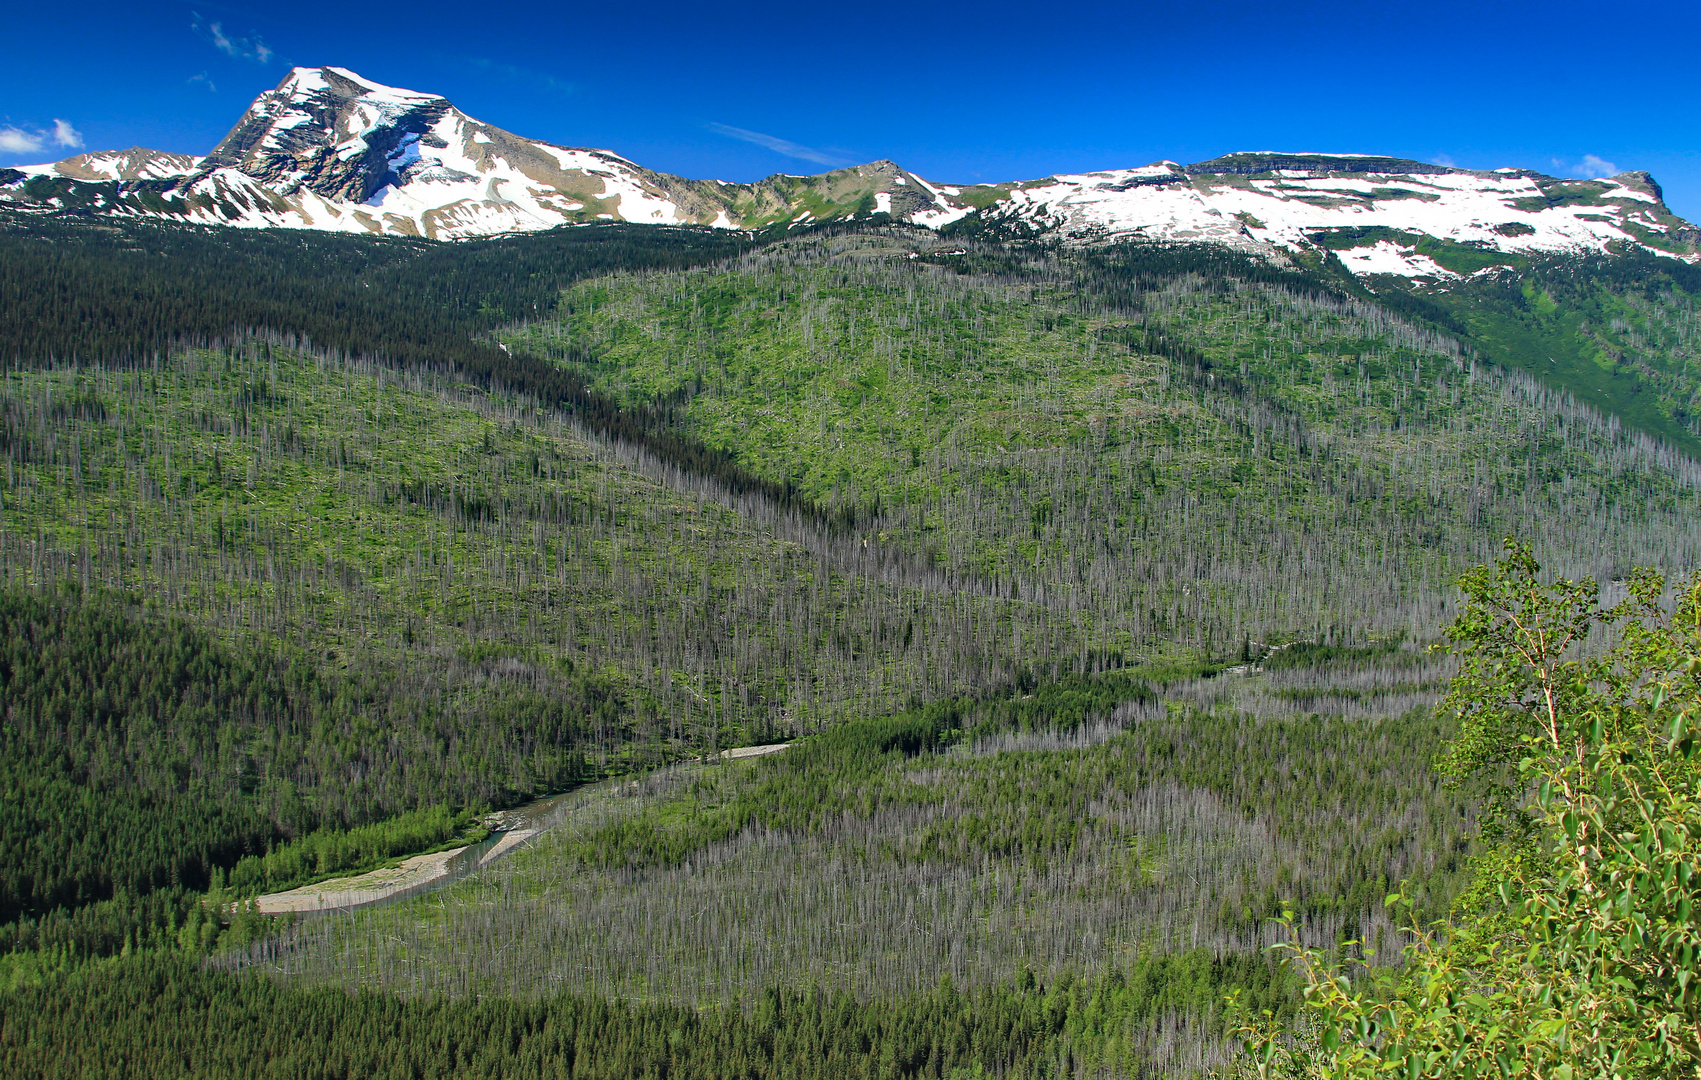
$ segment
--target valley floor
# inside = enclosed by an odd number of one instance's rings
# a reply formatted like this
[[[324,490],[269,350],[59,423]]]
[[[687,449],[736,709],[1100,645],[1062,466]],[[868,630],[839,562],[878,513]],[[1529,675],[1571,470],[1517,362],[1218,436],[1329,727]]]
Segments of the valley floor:
[[[548,797],[492,816],[500,830],[483,843],[414,856],[366,873],[331,878],[305,886],[259,896],[252,901],[254,910],[265,915],[297,914],[355,910],[407,899],[442,887],[471,874],[481,872],[520,847],[567,820],[584,803],[636,782],[618,780],[606,781],[567,795]],[[733,748],[719,752],[720,761],[740,761],[786,751],[788,743]],[[697,763],[674,766],[669,772],[699,770]]]
[[[296,889],[260,896],[253,901],[255,910],[268,915],[357,909],[414,895],[446,883],[467,862],[483,863],[473,848],[463,848],[412,857],[396,865],[349,877],[332,879]]]

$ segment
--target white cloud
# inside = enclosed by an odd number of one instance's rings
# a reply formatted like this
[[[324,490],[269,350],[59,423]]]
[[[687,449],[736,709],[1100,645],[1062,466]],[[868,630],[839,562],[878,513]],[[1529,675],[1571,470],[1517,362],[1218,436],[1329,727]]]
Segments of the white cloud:
[[[821,151],[773,136],[717,123],[709,123],[708,127],[711,131],[737,139],[759,145],[784,155],[832,167],[845,165],[850,163]]]
[[[217,92],[216,86],[211,79],[207,72],[202,72],[189,78],[186,82],[190,84],[195,84],[197,83],[205,85],[210,92]]]
[[[69,122],[55,117],[54,122],[53,142],[58,146],[70,148],[81,148],[85,145],[83,137]]]
[[[265,44],[257,34],[252,37],[235,37],[225,32],[221,22],[206,23],[198,12],[192,12],[191,30],[210,43],[218,50],[234,58],[251,60],[264,65],[274,56],[274,50]]]
[[[55,118],[51,132],[31,127],[27,128],[10,125],[0,126],[0,154],[13,155],[35,154],[50,144],[61,148],[80,149],[85,145],[83,137],[68,121]]]
[[[1573,167],[1580,175],[1590,177],[1606,177],[1616,175],[1621,171],[1617,165],[1594,154],[1586,154],[1581,161]]]
[[[0,127],[0,151],[9,154],[28,154],[41,150],[44,139],[38,134],[12,126]]]

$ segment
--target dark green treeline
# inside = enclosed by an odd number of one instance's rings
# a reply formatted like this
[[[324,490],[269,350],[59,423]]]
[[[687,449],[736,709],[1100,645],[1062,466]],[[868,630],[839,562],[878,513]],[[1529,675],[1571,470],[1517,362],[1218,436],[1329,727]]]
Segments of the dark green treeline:
[[[280,646],[223,643],[181,620],[152,617],[122,595],[50,599],[11,589],[0,594],[0,785],[0,925],[66,908],[174,889],[206,890],[216,870],[263,851],[274,839],[326,826],[341,827],[422,807],[492,805],[570,786],[593,773],[582,745],[599,718],[611,723],[623,706],[596,676],[559,679],[549,694],[513,694],[479,709],[446,710],[439,696],[393,684],[380,673],[342,672],[339,678]]]
[[[139,957],[98,965],[0,998],[0,1073],[51,1080],[204,1076],[317,1080],[386,1077],[526,1080],[536,1077],[624,1080],[636,1077],[749,1080],[1071,1075],[1103,1068],[1138,1077],[1167,1033],[1194,1023],[1221,1031],[1221,999],[1230,988],[1241,988],[1246,1004],[1287,1013],[1294,1000],[1287,976],[1261,957],[1214,960],[1202,951],[1141,961],[1090,983],[1067,978],[1042,986],[1029,974],[1003,986],[961,993],[946,982],[928,993],[866,1001],[825,991],[772,990],[741,1006],[703,1011],[672,1005],[612,1002],[564,995],[540,1000],[489,999],[473,1002],[281,986],[264,977],[236,978],[167,957]]]

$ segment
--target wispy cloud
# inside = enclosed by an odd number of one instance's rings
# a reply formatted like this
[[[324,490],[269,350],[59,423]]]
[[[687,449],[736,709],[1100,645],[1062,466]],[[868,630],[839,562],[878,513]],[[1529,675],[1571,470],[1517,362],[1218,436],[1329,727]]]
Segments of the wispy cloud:
[[[1581,161],[1569,163],[1558,157],[1551,157],[1552,166],[1562,173],[1591,178],[1607,177],[1615,175],[1622,171],[1617,165],[1594,154],[1585,154]]]
[[[1573,170],[1586,177],[1606,177],[1616,175],[1622,171],[1616,164],[1591,153],[1584,155],[1581,161],[1572,166]]]
[[[39,134],[13,126],[0,127],[0,151],[9,154],[29,154],[40,150],[44,144],[44,138]]]
[[[211,79],[207,72],[202,72],[191,77],[185,81],[189,84],[202,84],[211,92],[217,92],[216,86]]]
[[[468,65],[481,72],[498,77],[509,82],[545,90],[562,95],[571,95],[578,91],[574,84],[560,80],[546,73],[518,66],[475,57],[464,60]]]
[[[69,121],[55,118],[51,131],[12,125],[0,126],[0,153],[16,155],[37,153],[48,145],[79,150],[85,145],[83,137]]]
[[[770,135],[718,123],[709,123],[707,128],[716,133],[758,145],[787,156],[832,167],[850,164],[846,160],[835,157],[825,152]]]
[[[262,64],[267,64],[275,53],[257,34],[250,37],[237,37],[227,33],[220,22],[206,22],[198,12],[192,12],[191,30],[227,55],[235,58],[249,60]]]

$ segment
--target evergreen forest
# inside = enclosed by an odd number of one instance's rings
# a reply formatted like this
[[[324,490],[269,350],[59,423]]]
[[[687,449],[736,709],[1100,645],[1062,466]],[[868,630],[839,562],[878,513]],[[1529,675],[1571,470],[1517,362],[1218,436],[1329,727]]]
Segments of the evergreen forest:
[[[1693,1075],[1681,1031],[1699,992],[1656,963],[1588,953],[1550,900],[1583,879],[1550,842],[1588,814],[1619,836],[1627,808],[1694,784],[1693,766],[1632,766],[1683,745],[1699,645],[1685,637],[1701,540],[1701,274],[1671,258],[1534,256],[1444,289],[1350,275],[1326,253],[1284,265],[1206,244],[1063,245],[866,221],[735,231],[617,223],[463,242],[198,227],[0,211],[0,1075],[25,1077],[1103,1077],[1375,1074],[1414,1023],[1438,1047],[1452,1029],[1413,1002],[1412,971],[1468,994],[1498,986],[1539,1024],[1581,1024],[1468,946],[1579,957],[1629,1001],[1677,1000],[1665,1020],[1592,1020],[1599,1040],[1676,1047],[1601,1075]],[[1688,803],[1650,831],[1628,881],[1701,889]],[[430,887],[328,912],[278,901],[425,864],[457,868]],[[1525,723],[1564,672],[1574,714],[1620,718],[1574,729]],[[1530,618],[1572,626],[1568,645],[1518,646]],[[1621,932],[1694,972],[1694,942]]]

